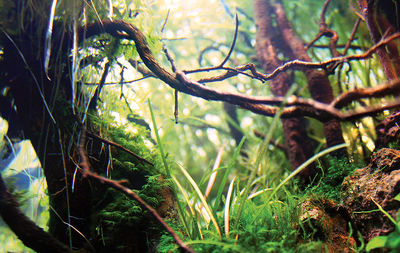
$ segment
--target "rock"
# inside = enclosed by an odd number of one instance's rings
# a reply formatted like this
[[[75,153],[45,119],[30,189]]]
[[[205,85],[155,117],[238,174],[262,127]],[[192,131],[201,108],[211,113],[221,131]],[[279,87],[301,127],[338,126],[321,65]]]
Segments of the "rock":
[[[398,122],[400,122],[400,112],[395,112],[387,117],[376,126],[377,139],[375,144],[377,148],[383,147],[387,147],[387,145],[391,142],[399,142],[400,140],[400,126]]]
[[[353,252],[352,249],[356,248],[356,242],[354,238],[349,235],[349,231],[348,220],[349,216],[346,210],[332,200],[326,199],[322,199],[312,200],[310,199],[303,202],[301,206],[301,212],[300,219],[307,234],[313,234],[313,239],[317,239],[323,242],[323,249],[327,248],[329,252]]]
[[[355,170],[352,175],[346,177],[342,185],[342,200],[343,204],[348,210],[356,230],[360,232],[367,242],[375,236],[385,235],[394,230],[395,226],[378,208],[374,201],[378,204],[393,217],[395,218],[400,207],[400,202],[393,199],[400,191],[400,151],[387,148],[383,148],[372,155],[370,164],[364,168]]]

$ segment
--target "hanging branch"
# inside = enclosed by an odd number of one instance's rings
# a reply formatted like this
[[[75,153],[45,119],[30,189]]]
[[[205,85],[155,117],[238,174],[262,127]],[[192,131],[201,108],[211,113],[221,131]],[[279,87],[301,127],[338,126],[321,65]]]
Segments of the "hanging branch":
[[[94,94],[89,103],[89,108],[92,109],[96,109],[97,105],[97,101],[99,97],[109,71],[110,65],[110,61],[107,61],[104,67],[104,69],[100,80],[98,86],[97,86]]]
[[[314,43],[322,37],[325,36],[332,39],[330,39],[329,48],[331,52],[332,56],[337,57],[340,55],[337,50],[337,46],[338,36],[337,32],[334,31],[328,28],[326,21],[325,15],[328,7],[331,0],[326,0],[323,7],[320,17],[319,31],[318,33],[312,41],[306,46],[306,50],[313,46]]]
[[[217,66],[213,67],[203,68],[192,70],[184,70],[183,72],[186,74],[201,72],[207,72],[215,70],[224,69],[224,66],[225,64],[229,59],[232,53],[236,43],[238,32],[239,22],[237,14],[235,16],[235,31],[233,40],[230,48],[227,55],[226,56],[222,62]]]

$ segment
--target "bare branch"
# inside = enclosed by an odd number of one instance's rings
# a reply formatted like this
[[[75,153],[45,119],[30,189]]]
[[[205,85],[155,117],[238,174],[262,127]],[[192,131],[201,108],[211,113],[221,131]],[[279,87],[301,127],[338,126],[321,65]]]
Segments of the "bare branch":
[[[91,137],[99,140],[102,142],[118,148],[126,152],[134,157],[138,160],[143,163],[146,163],[152,166],[154,166],[155,165],[151,162],[134,153],[126,148],[114,142],[110,141],[95,134],[88,131],[86,131],[86,134]]]
[[[242,107],[256,113],[268,116],[274,116],[283,101],[283,97],[268,98],[270,97],[258,97],[220,91],[204,86],[202,83],[191,80],[181,70],[175,73],[171,73],[164,69],[155,59],[151,51],[146,42],[146,38],[141,31],[132,25],[120,20],[105,20],[101,23],[94,23],[86,26],[87,34],[91,36],[97,34],[106,32],[114,35],[117,31],[122,31],[126,33],[129,38],[135,41],[137,51],[144,63],[150,70],[153,74],[173,88],[181,92],[208,100],[223,101]],[[349,111],[345,113],[341,112],[333,106],[316,101],[299,98],[293,96],[285,106],[280,117],[287,118],[297,116],[307,116],[312,117],[321,121],[327,121],[332,119],[347,120],[368,116],[367,112],[376,113],[385,110],[389,107],[394,108],[396,104],[400,105],[400,101],[396,100],[389,106],[367,108],[361,111]],[[296,69],[319,68],[325,68],[330,65],[353,60],[359,60],[371,57],[378,48],[399,37],[400,37],[400,32],[385,38],[362,54],[343,57],[336,57],[326,61],[316,63],[297,60],[289,62],[274,70],[271,74],[267,75],[258,72],[255,68],[254,64],[247,64],[236,69],[230,68],[231,73],[225,75],[235,75],[234,71],[240,71],[242,75],[244,70],[251,70],[251,75],[255,78],[266,80],[270,80],[280,73],[292,68]],[[220,76],[220,79],[225,78]]]
[[[239,22],[237,13],[236,12],[235,19],[235,31],[233,41],[230,48],[228,53],[224,60],[221,63],[218,67],[223,67],[224,65],[229,59],[232,53],[236,43],[238,32]]]
[[[238,32],[239,22],[237,14],[236,13],[235,20],[236,24],[235,25],[235,31],[233,40],[230,48],[228,53],[222,62],[217,66],[213,67],[203,68],[192,70],[184,70],[183,72],[186,74],[202,72],[208,72],[210,71],[222,69],[224,65],[229,59],[232,53],[236,43]]]
[[[358,101],[359,99],[366,98],[380,98],[389,95],[400,95],[400,79],[395,79],[397,80],[392,80],[385,84],[373,87],[352,90],[348,92],[342,94],[333,101],[331,105],[336,108],[342,108],[347,105],[354,101]]]

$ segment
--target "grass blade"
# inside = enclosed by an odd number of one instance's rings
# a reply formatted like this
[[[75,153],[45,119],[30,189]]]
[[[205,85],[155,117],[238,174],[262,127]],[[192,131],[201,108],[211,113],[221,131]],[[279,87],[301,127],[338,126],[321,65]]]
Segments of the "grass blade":
[[[213,208],[213,210],[217,210],[218,206],[219,206],[222,195],[223,189],[224,191],[225,186],[228,176],[236,161],[242,147],[244,143],[246,138],[244,136],[241,141],[235,150],[231,160],[226,169],[219,187],[218,190],[215,200]]]
[[[183,166],[178,163],[177,162],[178,167],[186,178],[189,181],[193,188],[196,192],[202,204],[211,220],[216,230],[219,235],[219,238],[222,239],[222,237],[220,229],[218,224],[206,200],[198,186],[194,180]]]
[[[158,133],[158,130],[153,111],[150,99],[148,99],[148,103],[152,121],[153,127],[156,137],[157,142],[161,155],[164,167],[168,178],[171,178],[171,175],[169,167],[167,163],[166,158],[161,141],[160,137]]]
[[[292,178],[299,173],[308,166],[316,160],[325,155],[336,150],[347,147],[348,145],[347,143],[343,143],[331,147],[324,150],[315,155],[310,158],[296,169],[278,185],[271,194],[269,198],[269,199],[286,183]]]
[[[239,205],[235,227],[235,230],[237,230],[239,223],[241,214],[243,210],[245,202],[247,201],[250,190],[250,186],[252,185],[252,182],[256,176],[256,174],[260,167],[262,158],[264,157],[268,149],[269,143],[270,145],[270,140],[272,139],[273,133],[279,121],[282,110],[280,109],[276,114],[274,117],[267,134],[258,150],[257,158],[256,159],[253,170],[251,172],[247,182],[243,196],[243,197],[239,198]],[[293,85],[290,89],[285,96],[285,102],[290,95],[291,96],[297,88],[297,86]],[[282,104],[283,107],[285,103]]]
[[[176,185],[183,196],[187,205],[189,208],[190,212],[189,216],[193,219],[194,223],[196,223],[198,228],[199,228],[199,232],[202,239],[203,237],[203,236],[200,228],[197,221],[195,212],[193,208],[193,206],[190,201],[189,198],[186,193],[187,192],[182,186],[176,178],[177,177],[172,176],[172,179]],[[182,214],[178,216],[181,217],[182,222],[189,237],[191,237],[191,234],[189,230],[189,225],[188,225],[186,220],[183,216],[183,212],[180,213]]]
[[[218,154],[213,167],[212,172],[210,176],[208,184],[206,188],[205,194],[204,195],[206,199],[210,193],[215,182],[216,177],[218,173],[218,169],[220,165],[225,145],[224,145],[219,149]]]
[[[236,179],[236,177],[234,177],[231,182],[228,189],[226,197],[224,212],[224,227],[226,238],[229,239],[229,214],[231,195],[232,197],[233,186]]]
[[[44,59],[44,63],[45,73],[47,78],[50,79],[48,76],[48,69],[51,52],[51,42],[53,26],[55,14],[55,12],[58,0],[53,0],[52,2],[48,25],[46,33],[45,42],[44,53],[45,51]]]
[[[260,209],[262,210],[264,209],[266,205],[268,205],[272,197],[276,194],[279,189],[291,179],[299,173],[309,165],[321,157],[329,153],[334,151],[348,146],[347,142],[342,144],[339,144],[326,149],[313,156],[310,158],[296,169],[278,185],[267,199]],[[255,215],[257,216],[253,219],[255,220],[257,219],[259,215]]]

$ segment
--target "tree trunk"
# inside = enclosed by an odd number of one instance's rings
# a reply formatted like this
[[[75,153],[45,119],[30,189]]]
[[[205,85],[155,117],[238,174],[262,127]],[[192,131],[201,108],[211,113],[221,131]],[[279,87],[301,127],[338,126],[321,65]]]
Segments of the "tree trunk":
[[[44,72],[43,61],[45,30],[48,19],[43,17],[43,13],[37,13],[34,8],[25,10],[19,9],[25,6],[31,6],[25,1],[21,0],[8,9],[9,27],[3,27],[5,32],[0,33],[0,41],[3,53],[0,62],[1,75],[0,90],[9,90],[10,97],[0,96],[1,115],[13,115],[18,117],[25,138],[30,139],[41,163],[47,183],[50,206],[49,232],[60,241],[74,249],[84,248],[97,252],[146,252],[160,235],[159,226],[148,212],[140,209],[135,201],[130,200],[121,193],[110,190],[103,184],[83,177],[78,165],[80,160],[78,148],[80,128],[72,111],[71,98],[71,82],[69,74],[71,34],[55,21],[53,32],[52,56],[50,60],[49,79]],[[120,178],[128,178],[128,188],[140,190],[148,182],[147,178],[160,172],[146,168],[134,159],[127,158],[114,150],[112,159],[104,150],[108,147],[100,140],[95,138],[87,138],[86,143],[88,156],[93,170],[97,173],[105,173],[109,159],[120,160],[122,165],[128,160],[135,168],[120,168]],[[173,193],[164,184],[161,176],[147,188],[150,193],[143,192],[141,196],[148,196],[159,201],[156,205],[163,211],[162,216],[173,213]],[[87,126],[92,132],[99,133],[98,125],[94,124],[88,115]],[[23,20],[27,22],[20,25],[16,20]],[[140,210],[140,212],[125,214],[133,210]],[[50,2],[37,1],[41,4],[46,3],[50,7]],[[117,210],[127,211],[121,214]],[[9,125],[15,125],[13,121]],[[129,136],[117,136],[123,138]],[[24,15],[24,19],[19,18]]]
[[[273,26],[271,18],[272,10],[268,1],[264,0],[257,0],[254,2],[255,22],[257,27],[256,38],[256,51],[258,60],[262,65],[265,72],[269,73],[282,64],[278,57],[277,47],[275,38],[280,36],[277,31]],[[289,158],[293,169],[295,169],[313,155],[313,142],[307,137],[306,128],[307,123],[305,119],[301,117],[298,118],[282,119],[283,131]],[[287,73],[282,73],[269,82],[272,92],[276,96],[285,96],[293,82]],[[305,182],[309,182],[312,179],[316,172],[314,165],[310,165],[307,169],[302,171],[301,177]]]
[[[279,44],[283,53],[291,59],[297,59],[305,61],[311,61],[311,59],[308,55],[303,43],[301,39],[296,36],[287,18],[282,5],[278,3],[274,5],[274,11],[276,18],[277,25],[283,39],[282,43]],[[328,104],[334,100],[333,92],[326,70],[308,69],[304,71],[307,79],[308,88],[313,99]],[[330,147],[339,144],[344,143],[341,126],[338,120],[331,120],[324,123],[324,130],[327,146]],[[346,151],[344,148],[333,153],[339,156],[346,156]]]

